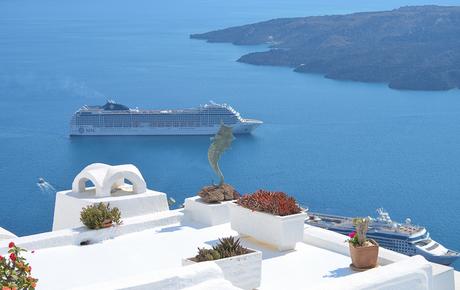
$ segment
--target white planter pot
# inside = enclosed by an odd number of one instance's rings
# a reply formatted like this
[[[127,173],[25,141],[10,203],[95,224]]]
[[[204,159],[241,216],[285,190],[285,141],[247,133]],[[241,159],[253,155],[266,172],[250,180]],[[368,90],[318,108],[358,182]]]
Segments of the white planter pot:
[[[225,201],[218,203],[207,203],[203,201],[198,195],[194,197],[186,198],[184,204],[184,211],[185,217],[197,222],[203,225],[217,225],[230,222],[230,221],[228,204],[234,201]]]
[[[252,250],[253,252],[243,255],[226,258],[213,261],[201,262],[202,263],[216,263],[222,271],[225,279],[231,282],[235,286],[244,289],[254,289],[260,286],[261,278],[262,252],[256,250]],[[184,266],[198,263],[189,259],[182,259],[182,265]]]
[[[285,216],[277,216],[270,214],[251,210],[238,205],[234,203],[229,204],[231,228],[236,231],[241,235],[245,235],[250,236],[262,242],[274,245],[279,251],[291,250],[295,248],[296,243],[303,240],[304,222],[308,214],[301,212],[303,213]]]

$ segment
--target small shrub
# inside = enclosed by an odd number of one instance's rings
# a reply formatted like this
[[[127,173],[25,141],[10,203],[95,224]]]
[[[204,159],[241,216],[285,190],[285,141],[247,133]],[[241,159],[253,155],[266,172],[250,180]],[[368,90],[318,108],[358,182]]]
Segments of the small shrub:
[[[292,197],[287,196],[284,192],[274,192],[263,190],[259,190],[252,194],[244,195],[237,200],[237,204],[246,208],[256,211],[264,212],[269,213],[274,215],[285,216],[300,213],[302,209],[297,205],[296,200]]]
[[[13,242],[9,243],[8,257],[2,257],[0,254],[0,286],[5,290],[20,289],[24,289],[31,290],[35,289],[38,279],[32,277],[31,274],[32,269],[25,259],[22,255],[23,252],[27,252],[26,250],[16,246]]]
[[[115,207],[111,209],[109,204],[105,204],[101,202],[101,203],[96,204],[88,206],[82,209],[80,219],[82,223],[86,226],[91,229],[99,229],[103,227],[108,224],[116,223],[117,225],[121,224],[121,213],[119,209]]]
[[[197,262],[209,261],[221,259],[246,254],[252,252],[240,244],[240,240],[230,236],[230,237],[219,239],[219,241],[212,249],[198,248],[198,253],[193,260]]]

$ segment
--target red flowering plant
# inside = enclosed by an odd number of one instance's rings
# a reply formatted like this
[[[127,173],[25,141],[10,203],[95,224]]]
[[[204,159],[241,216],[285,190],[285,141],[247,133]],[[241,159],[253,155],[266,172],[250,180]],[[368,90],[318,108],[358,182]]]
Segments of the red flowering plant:
[[[241,206],[247,208],[251,210],[269,213],[275,215],[284,216],[296,214],[300,213],[302,210],[298,205],[295,199],[289,196],[283,192],[273,192],[260,189],[255,192],[256,193],[244,195],[238,199],[236,203]]]
[[[349,238],[347,241],[355,246],[355,247],[358,246],[358,237],[355,231],[348,234]]]
[[[4,257],[0,255],[0,285],[2,290],[13,290],[22,289],[31,290],[35,289],[38,279],[32,277],[31,272],[32,268],[27,262],[25,258],[21,254],[28,251],[17,246],[11,241],[9,244],[8,256]]]

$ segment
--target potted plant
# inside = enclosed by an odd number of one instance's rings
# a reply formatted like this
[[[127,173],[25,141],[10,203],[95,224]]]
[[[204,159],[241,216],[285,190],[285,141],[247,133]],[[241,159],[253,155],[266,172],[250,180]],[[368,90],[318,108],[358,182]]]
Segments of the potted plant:
[[[235,286],[244,289],[254,289],[260,286],[261,276],[262,253],[259,251],[247,248],[241,245],[239,238],[230,237],[220,239],[216,245],[209,249],[205,248],[198,248],[198,252],[196,256],[191,258],[185,259],[181,262],[184,266],[201,262],[212,262],[217,264],[221,269],[224,275],[225,279],[230,281]]]
[[[376,267],[378,262],[378,258],[379,246],[376,241],[371,239],[367,239],[366,234],[368,230],[369,218],[356,218],[352,220],[356,230],[356,231],[349,234],[349,239],[348,239],[350,254],[352,261],[351,267],[356,270],[360,271],[370,269]]]
[[[219,161],[222,155],[230,146],[234,138],[232,131],[232,127],[221,124],[220,129],[212,139],[212,142],[208,150],[208,160],[211,168],[219,178],[219,183],[205,186],[198,192],[197,196],[184,199],[185,214],[193,220],[205,225],[215,225],[229,222],[229,214],[228,203],[238,198],[239,194],[232,185],[225,183],[223,174],[219,166]]]
[[[229,204],[230,208],[230,217],[231,227],[240,234],[250,236],[260,241],[273,245],[280,251],[295,249],[296,243],[303,240],[304,225],[304,221],[307,216],[298,205],[295,199],[287,195],[283,192],[274,192],[263,190],[259,190],[252,194],[245,195],[240,198],[234,203]]]
[[[105,204],[101,202],[101,203],[90,205],[82,209],[80,219],[82,223],[86,226],[91,229],[99,229],[104,228],[111,227],[114,223],[118,225],[122,223],[121,218],[121,212],[117,207],[111,208],[109,204]]]
[[[22,253],[27,251],[17,246],[11,241],[9,244],[8,256],[4,257],[0,255],[0,285],[1,289],[5,290],[22,289],[33,290],[36,286],[38,281],[39,280],[31,276],[32,269],[25,259],[22,255]]]

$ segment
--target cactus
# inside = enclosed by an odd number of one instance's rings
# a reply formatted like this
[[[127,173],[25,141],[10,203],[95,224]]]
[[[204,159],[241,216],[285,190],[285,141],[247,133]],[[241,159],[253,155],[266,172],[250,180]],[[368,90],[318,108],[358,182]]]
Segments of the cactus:
[[[216,134],[211,140],[213,141],[208,150],[208,160],[211,167],[219,178],[221,180],[217,186],[221,187],[224,183],[224,177],[219,166],[218,162],[223,152],[229,148],[233,140],[235,139],[232,133],[232,127],[226,125],[222,123],[220,129]]]
[[[357,244],[358,246],[362,246],[366,243],[367,239],[366,235],[368,230],[369,222],[370,221],[369,218],[354,218],[353,221],[353,225],[355,226],[356,232]]]

